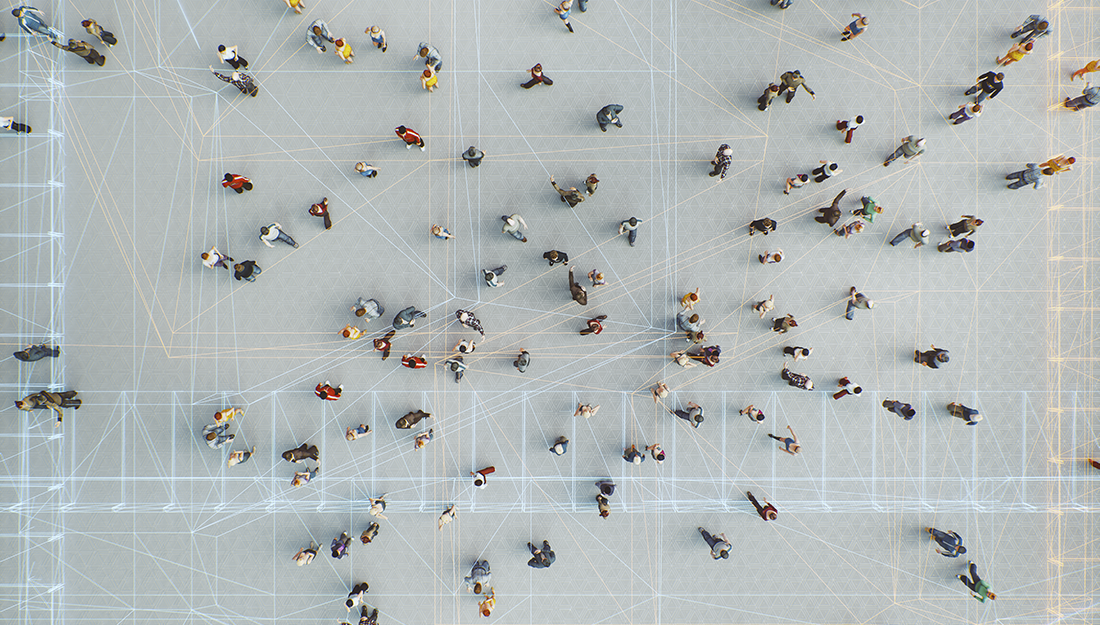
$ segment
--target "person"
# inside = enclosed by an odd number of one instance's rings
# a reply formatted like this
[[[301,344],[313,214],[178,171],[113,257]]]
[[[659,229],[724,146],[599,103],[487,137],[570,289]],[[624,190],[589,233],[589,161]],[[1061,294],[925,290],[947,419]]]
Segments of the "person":
[[[967,425],[976,425],[983,418],[979,411],[956,402],[951,402],[947,407],[948,412],[953,416],[965,420]]]
[[[366,29],[364,33],[369,35],[373,45],[378,49],[385,53],[387,49],[387,45],[384,31],[379,26],[375,25]]]
[[[525,373],[530,363],[531,359],[530,353],[521,347],[521,352],[513,363],[513,366],[521,373]]]
[[[487,270],[482,270],[484,280],[489,287],[500,287],[503,283],[499,278],[507,269],[507,265],[502,265],[496,268]]]
[[[833,228],[841,215],[841,211],[838,206],[841,200],[845,195],[848,189],[844,189],[834,198],[830,206],[816,209],[821,214],[814,219],[819,223],[826,224]]]
[[[783,258],[783,251],[779,250],[772,252],[766,250],[763,254],[758,255],[758,259],[761,264],[775,264],[781,262]]]
[[[711,549],[711,557],[716,560],[721,559],[728,559],[732,546],[729,542],[724,533],[713,535],[702,527],[697,527],[698,530]]]
[[[608,125],[613,124],[619,128],[623,127],[622,123],[618,116],[623,110],[623,106],[616,104],[609,104],[600,109],[596,115],[596,120],[600,127],[601,131],[606,132]]]
[[[550,181],[552,186],[559,194],[561,201],[569,204],[570,208],[574,208],[576,205],[585,200],[584,196],[580,193],[576,187],[572,187],[567,191],[564,190],[557,184],[553,175],[550,175]]]
[[[0,128],[9,129],[15,132],[31,133],[33,129],[29,126],[15,121],[13,117],[0,117]]]
[[[69,390],[56,392],[43,390],[27,396],[14,402],[18,409],[28,411],[39,409],[46,409],[53,410],[57,416],[55,427],[59,427],[63,419],[62,408],[70,408],[79,409],[83,400],[77,399],[78,391]]]
[[[327,24],[323,21],[319,19],[313,22],[307,30],[307,43],[315,48],[318,53],[324,53],[326,50],[324,42],[333,43],[335,40],[328,31]]]
[[[1100,71],[1100,60],[1089,61],[1083,68],[1075,71],[1071,75],[1071,81],[1080,76],[1084,76],[1085,74]]]
[[[369,584],[365,582],[362,582],[353,586],[345,602],[346,611],[349,612],[362,602],[363,598],[363,594],[369,590]]]
[[[905,163],[909,164],[913,158],[915,158],[924,152],[925,138],[916,138],[915,135],[910,135],[902,139],[901,145],[884,161],[883,166],[889,166],[895,159],[905,156]]]
[[[549,568],[557,558],[549,545],[548,541],[544,540],[542,549],[535,548],[530,542],[527,544],[533,557],[528,562],[528,566],[535,568]]]
[[[262,270],[253,260],[246,260],[234,265],[234,278],[239,281],[243,279],[244,281],[255,282],[255,276],[262,274]]]
[[[601,494],[597,494],[595,498],[598,506],[598,510],[600,518],[608,518],[610,514],[610,507],[609,500]]]
[[[758,219],[749,223],[749,236],[753,236],[758,231],[767,236],[768,232],[775,231],[777,227],[777,223],[770,218],[766,218],[762,219]]]
[[[365,604],[363,604],[360,609],[360,617],[358,625],[377,625],[378,613],[377,607],[371,610],[369,616],[368,613],[369,607]]]
[[[914,362],[933,369],[938,369],[941,364],[946,364],[950,359],[948,354],[948,350],[937,348],[933,344],[930,350],[923,353],[915,349],[915,355]]]
[[[571,295],[571,298],[579,304],[583,306],[587,305],[587,292],[585,287],[574,280],[573,268],[570,267],[568,276]]]
[[[204,426],[203,433],[205,439],[208,446],[213,449],[218,449],[233,441],[236,435],[227,433],[232,424],[226,423],[224,424],[209,424]]]
[[[781,370],[781,378],[786,381],[787,381],[789,386],[806,390],[813,390],[813,382],[807,375],[790,372],[786,363],[785,362]]]
[[[842,236],[846,239],[850,238],[850,235],[862,233],[865,228],[865,223],[861,220],[857,219],[833,231],[836,236]]]
[[[365,162],[357,162],[354,169],[364,177],[372,178],[377,176],[380,170],[376,167]]]
[[[400,429],[410,429],[422,420],[426,418],[433,418],[433,415],[422,410],[418,409],[418,410],[408,412],[395,423],[395,428]]]
[[[733,149],[727,144],[722,144],[718,149],[714,159],[710,163],[715,166],[713,171],[708,174],[712,177],[719,176],[720,180],[725,178],[728,168],[732,161]]]
[[[693,361],[686,351],[674,351],[670,355],[674,362],[684,368],[692,368],[699,365]]]
[[[446,524],[447,525],[454,521],[457,516],[457,504],[452,504],[451,506],[444,510],[438,519],[437,524],[437,528],[440,532]]]
[[[995,600],[997,596],[991,590],[991,586],[989,582],[981,579],[978,575],[974,562],[968,562],[970,580],[964,575],[955,575],[961,582],[971,590],[971,596],[985,604],[986,599]]]
[[[530,69],[531,80],[520,85],[527,90],[539,83],[549,86],[553,86],[553,80],[543,74],[543,69],[540,63]]]
[[[1040,165],[1043,169],[1043,174],[1051,175],[1072,170],[1072,166],[1076,161],[1075,157],[1065,157],[1063,154],[1049,159]]]
[[[394,318],[392,326],[396,330],[402,330],[414,327],[416,318],[426,317],[426,314],[418,310],[413,306],[409,306],[398,313]]]
[[[345,64],[352,64],[353,62],[354,52],[349,42],[342,38],[338,38],[333,41],[334,47],[334,53],[343,60]]]
[[[951,237],[956,237],[974,234],[978,227],[982,225],[984,221],[972,215],[962,215],[960,221],[945,226]]]
[[[243,68],[247,69],[249,63],[244,58],[239,56],[238,51],[238,46],[233,46],[227,47],[224,45],[219,45],[217,55],[221,63],[228,63],[235,71]]]
[[[916,413],[916,411],[911,404],[905,403],[899,401],[887,399],[882,402],[882,406],[891,412],[900,416],[905,420],[912,420]]]
[[[785,185],[784,195],[789,195],[792,189],[803,187],[809,180],[809,176],[805,174],[796,174],[796,176],[789,178],[785,181],[786,187]]]
[[[573,416],[583,416],[587,419],[596,414],[600,408],[600,405],[593,406],[589,404],[578,403],[578,406]]]
[[[282,231],[282,225],[277,222],[274,222],[266,226],[261,227],[259,238],[267,247],[272,248],[276,247],[270,242],[279,240],[297,249],[299,246],[291,236]]]
[[[354,441],[372,432],[368,424],[359,424],[357,427],[353,428],[349,426],[346,430],[345,439],[349,441]]]
[[[319,547],[312,539],[308,548],[300,549],[292,558],[298,566],[303,566],[311,563],[317,554],[317,550]]]
[[[628,242],[631,247],[635,246],[638,226],[642,220],[632,217],[619,223],[618,235],[626,233],[628,236]]]
[[[1099,461],[1092,459],[1087,459],[1088,464],[1094,468],[1096,469],[1100,469],[1100,461]]]
[[[1020,60],[1025,56],[1032,52],[1034,43],[1030,41],[1026,42],[1017,42],[1013,44],[1005,55],[996,59],[997,66],[1006,66]]]
[[[308,211],[311,216],[322,217],[323,219],[324,229],[329,230],[332,226],[332,222],[328,208],[328,201],[326,196],[320,202],[312,204]]]
[[[1082,95],[1072,99],[1067,96],[1062,105],[1075,111],[1094,106],[1100,102],[1100,88],[1092,87],[1090,82],[1086,82]]]
[[[670,391],[668,387],[664,382],[658,381],[656,385],[650,389],[655,404],[659,402],[660,400],[668,397]]]
[[[468,593],[481,594],[483,588],[488,586],[491,582],[491,573],[490,566],[487,560],[477,560],[472,567],[470,574],[464,578]]]
[[[697,288],[696,290],[688,293],[681,297],[680,302],[682,308],[689,310],[693,310],[695,305],[700,301],[700,292],[701,288]]]
[[[243,94],[255,97],[258,93],[258,88],[250,75],[242,72],[234,71],[231,75],[227,76],[216,71],[210,66],[210,71],[218,78],[224,82],[231,84],[239,90]]]
[[[791,356],[795,362],[809,358],[813,351],[813,348],[808,348],[793,346],[784,346],[783,350],[784,356]]]
[[[814,182],[817,183],[821,183],[830,178],[844,172],[837,163],[826,160],[819,160],[820,166],[812,170],[811,173],[815,175]]]
[[[349,551],[352,540],[350,536],[344,531],[341,535],[333,539],[331,545],[331,556],[336,559],[341,559],[349,555]]]
[[[520,241],[526,243],[527,239],[520,229],[520,225],[525,229],[529,228],[520,214],[505,215],[501,215],[501,220],[505,223],[502,227],[502,233],[508,234]]]
[[[700,332],[702,324],[704,324],[706,320],[700,319],[699,315],[691,310],[684,308],[676,314],[676,322],[680,329],[686,332]]]
[[[847,303],[845,318],[848,320],[854,320],[855,310],[860,309],[870,310],[874,307],[875,303],[863,294],[857,291],[854,286],[850,288],[849,297]]]
[[[384,308],[377,300],[372,298],[365,300],[360,296],[350,309],[358,318],[366,317],[366,322],[379,318],[384,312]]]
[[[23,362],[35,362],[47,357],[56,358],[60,356],[60,349],[57,347],[52,347],[45,344],[29,345],[24,349],[13,353],[13,357]]]
[[[798,325],[791,313],[781,318],[772,318],[772,331],[782,334],[789,332],[791,328],[798,327]]]
[[[427,444],[433,440],[434,430],[432,427],[427,432],[423,432],[417,435],[414,440],[414,450],[418,450],[424,448]]]
[[[894,247],[907,238],[911,239],[914,243],[914,249],[925,245],[929,242],[930,231],[924,228],[920,222],[916,222],[909,228],[903,231],[890,240],[890,244]]]
[[[600,334],[603,329],[601,321],[605,321],[608,315],[600,315],[585,322],[587,327],[579,332],[581,335]]]
[[[471,312],[462,309],[456,310],[456,318],[460,324],[476,331],[483,337],[486,336],[481,323]]]
[[[569,18],[573,0],[563,0],[554,10],[567,28],[570,33],[574,33],[574,30],[570,23]]]
[[[423,356],[419,356],[412,354],[404,354],[401,360],[401,364],[406,367],[412,369],[421,369],[426,368],[427,364],[426,358]]]
[[[462,354],[472,353],[476,348],[476,343],[472,341],[464,339],[462,339],[452,348],[452,352],[458,352]]]
[[[415,131],[404,126],[399,126],[395,128],[395,132],[405,143],[405,147],[408,149],[415,145],[419,147],[422,151],[426,151],[426,144],[422,137]]]
[[[96,37],[107,47],[112,47],[117,44],[117,40],[112,33],[102,28],[95,20],[89,19],[85,19],[80,22],[88,33]]]
[[[771,0],[771,5],[776,6],[781,9],[785,9],[789,8],[792,4],[794,0]]]
[[[852,15],[855,19],[843,29],[841,41],[848,41],[857,37],[865,31],[869,23],[868,18],[858,13],[853,13]]]
[[[754,311],[759,313],[759,318],[763,319],[766,314],[774,309],[774,294],[771,294],[768,299],[757,302],[751,307]]]
[[[1014,39],[1020,35],[1024,35],[1020,42],[1029,42],[1048,35],[1053,31],[1049,27],[1049,21],[1045,18],[1037,14],[1032,14],[1010,36]]]
[[[323,383],[318,383],[315,389],[315,393],[321,400],[335,401],[340,398],[343,390],[342,384],[334,388],[329,384],[331,383],[327,380]]]
[[[50,41],[55,46],[81,57],[88,63],[94,65],[104,66],[106,58],[97,51],[90,45],[83,41],[80,41],[70,38],[66,46],[62,46],[55,42]]]
[[[594,269],[588,273],[588,277],[591,282],[593,287],[604,286],[608,284],[605,278],[605,274]]]
[[[699,405],[693,402],[689,401],[687,405],[688,410],[676,409],[669,409],[669,412],[675,416],[688,422],[693,427],[697,429],[704,421],[704,409]]]
[[[564,455],[568,448],[569,440],[564,436],[559,436],[548,450],[558,456]]]
[[[304,443],[296,448],[282,452],[281,457],[286,461],[298,464],[304,464],[307,459],[319,461],[319,448],[315,445]]]
[[[763,111],[767,111],[773,100],[779,95],[781,87],[772,82],[764,91],[758,99],[758,110]]]
[[[782,87],[781,91],[786,95],[786,103],[790,103],[794,98],[800,86],[808,92],[813,100],[816,100],[815,94],[813,90],[809,88],[799,70],[784,72],[780,77]]]
[[[964,95],[971,95],[976,94],[975,103],[981,103],[987,96],[991,99],[995,98],[1003,88],[1003,82],[1004,74],[990,71],[979,76],[976,80],[976,84],[968,89]]]
[[[47,37],[55,46],[62,37],[62,33],[55,28],[50,27],[47,23],[44,14],[39,10],[33,7],[23,5],[12,10],[11,14],[17,18],[20,28],[29,35],[41,35]]]
[[[770,433],[766,435],[784,444],[783,451],[793,456],[801,452],[801,446],[796,435],[788,424],[787,428],[791,436],[787,437],[780,437]]]
[[[430,66],[427,66],[421,74],[420,79],[422,84],[422,88],[428,90],[430,94],[438,84],[438,76]]]
[[[375,540],[378,534],[380,526],[377,522],[373,522],[361,533],[360,540],[362,544],[370,544]]]
[[[414,56],[414,60],[425,59],[425,66],[431,66],[434,71],[438,72],[442,70],[441,56],[437,48],[425,42],[418,43],[417,52]]]
[[[473,483],[476,488],[483,489],[487,487],[487,476],[495,472],[495,466],[491,466],[469,473],[474,479]]]
[[[586,178],[585,183],[586,187],[586,191],[589,197],[593,196],[596,191],[598,187],[599,180],[594,172]]]
[[[624,450],[622,457],[628,463],[638,465],[645,461],[645,455],[638,451],[636,445],[632,445]]]
[[[437,239],[446,240],[454,238],[454,234],[450,233],[448,229],[437,224],[433,224],[430,229],[430,233]]]
[[[396,330],[391,329],[383,338],[375,338],[373,341],[373,347],[374,351],[382,351],[382,360],[385,361],[389,357],[392,347],[392,340],[396,334]]]
[[[966,548],[962,544],[962,539],[956,532],[952,531],[944,532],[935,528],[928,527],[924,529],[930,534],[930,540],[935,540],[943,549],[936,549],[936,552],[948,558],[954,558],[967,552]]]
[[[948,116],[952,121],[953,125],[958,125],[982,115],[982,106],[976,103],[968,102],[963,104],[960,108]]]
[[[655,443],[644,448],[648,451],[650,451],[653,458],[658,465],[662,464],[666,457],[665,451],[659,443]]]
[[[847,376],[839,380],[837,387],[841,389],[841,390],[833,394],[833,398],[838,400],[839,399],[850,394],[855,395],[860,395],[863,390],[861,386],[851,381]]]
[[[845,144],[851,144],[855,130],[864,123],[864,117],[861,115],[856,115],[854,119],[848,120],[837,120],[836,127],[837,130],[845,133]]]
[[[1005,180],[1015,180],[1006,186],[1011,189],[1019,189],[1032,183],[1034,189],[1038,189],[1044,187],[1043,178],[1044,174],[1037,163],[1026,163],[1026,169],[1006,175]],[[1051,174],[1044,175],[1053,175],[1053,171]],[[1100,94],[1100,89],[1097,93]]]
[[[287,7],[293,9],[296,14],[302,14],[302,9],[306,6],[303,0],[283,0]]]
[[[765,498],[764,502],[766,505],[762,506],[753,495],[750,491],[746,491],[746,496],[756,509],[758,513],[764,521],[772,521],[776,519],[778,515],[776,507],[770,503]]]
[[[462,355],[454,355],[444,360],[443,363],[448,369],[454,373],[456,383],[460,382],[467,367],[465,363]]]
[[[937,250],[943,253],[957,252],[962,253],[967,253],[973,251],[975,247],[975,243],[969,239],[963,238],[961,239],[948,241],[938,245]]]
[[[234,419],[236,416],[244,414],[244,409],[237,407],[231,407],[220,411],[216,411],[213,416],[215,423],[224,423]]]
[[[495,596],[495,590],[491,587],[488,594],[484,595],[484,599],[479,602],[479,614],[483,617],[490,617],[493,610],[494,610],[496,601]]]
[[[485,153],[474,146],[470,146],[467,150],[461,154],[462,159],[466,161],[471,168],[475,168],[479,166],[485,155]]]
[[[388,493],[385,493],[378,498],[368,497],[369,503],[369,514],[378,518],[385,520],[388,518],[383,514],[386,508],[386,503],[385,498]]]
[[[766,417],[763,412],[756,408],[751,403],[750,405],[742,409],[739,413],[743,415],[748,415],[751,420],[758,423],[764,420]]]

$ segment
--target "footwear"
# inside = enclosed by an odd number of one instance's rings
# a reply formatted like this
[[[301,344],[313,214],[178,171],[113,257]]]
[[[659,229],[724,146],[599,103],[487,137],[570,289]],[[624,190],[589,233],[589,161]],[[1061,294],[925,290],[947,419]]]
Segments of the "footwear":
[[[407,143],[406,145],[406,149],[411,149],[412,145],[412,144]]]
[[[420,149],[422,152],[427,150],[425,146],[421,146]]]

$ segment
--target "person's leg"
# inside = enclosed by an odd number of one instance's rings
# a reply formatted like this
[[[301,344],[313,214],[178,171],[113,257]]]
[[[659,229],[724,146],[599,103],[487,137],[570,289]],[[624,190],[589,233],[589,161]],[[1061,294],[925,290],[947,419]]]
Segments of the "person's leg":
[[[714,170],[709,174],[711,177],[718,176],[721,172],[721,165],[716,161],[712,161],[712,164],[714,164]]]
[[[980,89],[980,87],[976,84],[963,93],[968,96],[977,93]]]
[[[856,309],[855,303],[849,299],[846,310],[845,318],[848,320],[854,320],[854,312]]]
[[[1023,187],[1027,185],[1028,183],[1021,179],[1008,185],[1007,184],[1008,188],[1013,189],[1018,189]]]
[[[637,235],[637,229],[632,229],[628,231],[628,241],[630,246],[635,246]]]
[[[698,530],[701,534],[709,546],[713,548],[714,544],[717,542],[717,538],[712,535],[703,527],[699,527]]]
[[[524,237],[522,233],[522,232],[518,231],[514,231],[507,233],[509,234],[518,240],[523,241]]]
[[[988,96],[988,92],[983,89],[977,95],[976,99],[976,103],[980,103]]]
[[[981,578],[979,576],[977,572],[976,566],[973,562],[969,562],[969,571],[971,579],[973,584],[976,585],[981,582]]]
[[[896,246],[909,237],[912,230],[911,228],[903,231],[892,239],[891,239],[890,243],[892,246]]]
[[[893,154],[884,161],[884,166],[889,164],[904,154],[903,149],[900,147],[895,150]]]
[[[764,509],[750,491],[745,493],[748,499],[755,507],[759,514],[762,514]]]
[[[277,239],[286,243],[296,248],[299,247],[292,237],[284,232],[280,231],[277,237]]]
[[[262,273],[262,269],[258,266],[254,266],[254,274],[252,275],[259,275]]]

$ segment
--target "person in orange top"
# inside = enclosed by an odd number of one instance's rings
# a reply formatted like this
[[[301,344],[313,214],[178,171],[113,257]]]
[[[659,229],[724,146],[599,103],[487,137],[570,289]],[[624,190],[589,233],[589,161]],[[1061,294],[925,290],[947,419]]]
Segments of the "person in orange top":
[[[339,38],[334,41],[334,50],[335,54],[344,60],[345,64],[349,64],[353,63],[352,58],[355,56],[351,46],[344,38]]]
[[[429,64],[422,73],[420,78],[423,88],[427,90],[431,93],[438,83],[438,77]]]

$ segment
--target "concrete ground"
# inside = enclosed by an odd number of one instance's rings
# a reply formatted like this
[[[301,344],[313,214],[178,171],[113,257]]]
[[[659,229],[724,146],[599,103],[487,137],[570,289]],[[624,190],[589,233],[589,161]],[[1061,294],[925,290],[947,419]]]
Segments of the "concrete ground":
[[[93,17],[120,39],[100,69],[19,31],[13,17],[0,14],[0,114],[34,126],[31,135],[0,133],[0,334],[9,352],[42,340],[62,346],[62,357],[29,364],[5,359],[6,418],[0,426],[0,617],[13,623],[329,623],[345,618],[340,602],[362,580],[383,624],[479,622],[476,600],[461,583],[476,558],[490,560],[500,623],[1095,623],[1100,472],[1084,462],[1097,451],[1097,183],[1092,168],[1098,113],[1058,107],[1085,86],[1069,74],[1097,56],[1097,2],[809,2],[780,11],[764,0],[592,2],[573,8],[571,35],[546,2],[307,2],[300,16],[278,1],[113,3],[38,5],[53,25],[79,40],[81,18]],[[1005,70],[1005,88],[976,120],[953,127],[945,117],[966,101],[962,93],[1012,45],[1011,30],[1035,10],[1051,18],[1054,33]],[[667,355],[687,346],[674,321],[681,295],[700,287],[708,343],[723,347],[719,366],[681,369]],[[866,194],[886,208],[864,232],[845,240],[812,219],[843,189],[846,222]],[[20,412],[10,401],[45,388],[79,390],[84,405],[55,429],[51,414]],[[261,90],[251,99],[209,74],[218,43],[238,46]],[[371,522],[366,498],[386,493],[388,505],[378,540],[334,561],[327,544],[344,530],[356,536]],[[1006,190],[1005,175],[1060,154],[1077,157],[1075,167],[1034,189]],[[569,298],[567,269],[541,259],[551,248],[567,252],[580,282],[594,267],[608,276],[583,308]],[[813,91],[760,113],[755,100],[768,83],[797,68]],[[300,489],[279,454],[305,441],[320,446],[322,473]],[[382,362],[370,343],[409,304],[428,312]],[[354,65],[307,47],[305,28],[318,18],[354,46]],[[946,226],[968,213],[985,219],[971,254],[940,254]],[[202,266],[198,254],[212,247],[264,268],[254,284]],[[239,405],[234,444],[212,451],[198,435],[216,410]],[[435,93],[421,90],[414,53],[422,40],[439,48],[444,64]],[[788,344],[815,348],[810,359],[791,366],[817,383],[811,392],[788,388],[779,376]],[[433,413],[434,441],[420,451],[394,421],[416,408]],[[783,195],[783,180],[821,161],[837,161],[844,173]],[[558,200],[548,177],[578,188],[595,171],[600,189],[572,211]],[[958,560],[937,556],[923,529],[957,530],[969,552]],[[971,557],[998,600],[978,604],[956,579]],[[794,314],[799,328],[780,336],[750,306],[774,293],[777,315]],[[462,338],[479,341],[460,384],[440,363]],[[662,443],[669,459],[632,466],[619,459],[625,446]],[[927,151],[911,163],[880,164],[910,134],[927,138]],[[696,527],[727,535],[734,548],[728,562],[711,560]],[[558,557],[549,570],[527,568],[527,542],[548,539]],[[618,484],[608,520],[597,517],[594,480],[610,477]],[[893,236],[918,221],[932,231],[930,246],[888,245]],[[279,221],[301,246],[263,247],[258,228]],[[387,314],[365,325],[348,310],[360,295],[382,301]],[[917,366],[911,355],[932,345],[950,350],[951,361],[938,371]],[[519,212],[529,225],[526,244],[500,233],[500,215]],[[622,127],[600,132],[593,115],[609,102],[623,105]],[[791,425],[805,449],[791,457],[765,436]],[[765,525],[743,495],[749,490],[777,505],[779,519]],[[726,180],[706,176],[720,143],[735,149]],[[868,32],[844,44],[838,35],[854,11],[870,16]],[[239,197],[218,184],[226,171],[249,176],[256,189]],[[845,321],[845,301],[853,285],[877,304]],[[981,410],[984,420],[971,428],[944,409],[954,400]],[[402,124],[423,134],[427,150],[405,150],[392,130]],[[704,405],[706,421],[694,430],[665,409]],[[471,309],[485,324],[484,339],[454,321],[456,309]],[[311,391],[325,379],[345,387],[339,402],[321,402]],[[912,403],[918,415],[907,422],[881,408],[887,398]],[[834,124],[859,114],[867,119],[848,146]],[[643,219],[636,248],[616,233],[620,220]],[[748,237],[748,222],[768,216],[780,224],[769,236]],[[487,289],[479,271],[507,263],[502,288]],[[290,559],[312,539],[323,546],[308,569]],[[830,398],[844,375],[863,385],[860,397]],[[537,61],[556,84],[520,89]],[[375,23],[385,28],[389,50],[374,50],[363,30]],[[332,230],[306,210],[324,196],[331,202]],[[476,170],[458,158],[472,144],[489,154]],[[348,323],[366,328],[368,339],[349,342],[336,334]],[[473,489],[470,471],[496,466],[485,490]],[[608,315],[602,334],[579,336],[587,318]],[[363,422],[375,431],[360,441],[346,442],[344,430]],[[399,367],[405,352],[426,355],[425,371]],[[227,453],[254,447],[251,461],[227,469]],[[751,402],[768,415],[760,425],[737,413]],[[459,517],[439,532],[436,518],[453,503]],[[525,374],[511,366],[522,347],[534,358]],[[572,416],[578,402],[601,405],[591,419]],[[564,457],[546,450],[562,434],[572,441]],[[660,405],[648,390],[660,380],[672,390]],[[357,160],[380,167],[377,179],[357,175]],[[778,249],[784,262],[761,266],[757,255]],[[433,222],[449,227],[453,241],[430,237]]]

